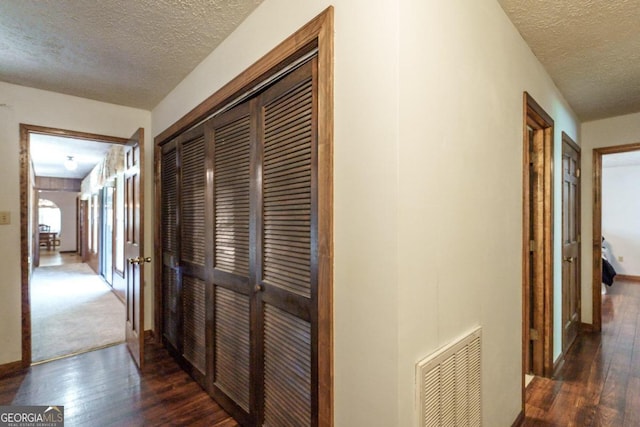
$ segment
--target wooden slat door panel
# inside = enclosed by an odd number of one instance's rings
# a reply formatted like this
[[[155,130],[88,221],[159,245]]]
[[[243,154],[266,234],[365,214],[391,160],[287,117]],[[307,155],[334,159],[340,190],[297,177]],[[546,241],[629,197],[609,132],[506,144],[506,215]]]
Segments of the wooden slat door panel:
[[[317,142],[314,116],[316,112],[314,82],[311,74],[316,64],[313,59],[279,81],[259,97],[258,121],[262,186],[256,196],[259,201],[256,258],[259,262],[256,271],[258,290],[255,295],[256,335],[257,348],[255,353],[257,406],[256,413],[258,424],[271,426],[292,425],[312,425],[317,422],[311,414],[317,413],[316,395],[313,391],[318,383],[311,368],[316,362],[317,349],[313,339],[318,320],[314,318],[317,294],[317,200],[315,192],[317,177]]]
[[[251,148],[255,135],[255,122],[250,113],[250,102],[246,102],[207,122],[207,145],[213,173],[212,190],[213,214],[213,281],[214,341],[212,375],[212,387],[215,395],[224,397],[227,410],[243,423],[250,423],[251,401],[250,391],[251,351],[250,285],[249,281],[250,259],[250,228],[251,158]]]
[[[161,162],[161,184],[162,188],[161,201],[162,249],[162,256],[163,324],[163,336],[176,350],[178,347],[179,302],[179,272],[177,266],[178,240],[177,220],[178,208],[178,199],[177,152],[175,142],[166,144],[162,147]]]

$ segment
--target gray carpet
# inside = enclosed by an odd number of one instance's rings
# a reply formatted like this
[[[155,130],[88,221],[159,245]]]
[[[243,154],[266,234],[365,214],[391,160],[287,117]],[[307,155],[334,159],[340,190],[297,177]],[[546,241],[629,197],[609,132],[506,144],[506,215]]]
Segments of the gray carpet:
[[[107,284],[84,263],[76,263],[57,266],[36,268],[31,279],[32,352],[32,361],[36,362],[85,351],[124,341],[125,308],[123,304],[111,291]]]

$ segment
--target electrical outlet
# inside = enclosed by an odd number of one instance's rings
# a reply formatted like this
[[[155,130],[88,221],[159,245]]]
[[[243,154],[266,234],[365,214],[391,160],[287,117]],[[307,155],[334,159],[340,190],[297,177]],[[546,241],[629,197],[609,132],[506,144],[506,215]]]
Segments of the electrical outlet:
[[[624,257],[620,255],[619,257],[618,255],[618,261],[620,262],[624,262]]]
[[[4,211],[0,212],[0,225],[6,225],[10,224],[11,218],[10,212],[8,211]]]

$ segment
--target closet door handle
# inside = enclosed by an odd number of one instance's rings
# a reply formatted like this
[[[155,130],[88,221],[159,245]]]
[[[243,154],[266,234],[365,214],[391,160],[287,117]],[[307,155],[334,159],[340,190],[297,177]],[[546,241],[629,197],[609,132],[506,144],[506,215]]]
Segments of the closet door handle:
[[[264,290],[264,287],[260,284],[256,284],[254,287],[254,292],[256,293],[260,292]]]

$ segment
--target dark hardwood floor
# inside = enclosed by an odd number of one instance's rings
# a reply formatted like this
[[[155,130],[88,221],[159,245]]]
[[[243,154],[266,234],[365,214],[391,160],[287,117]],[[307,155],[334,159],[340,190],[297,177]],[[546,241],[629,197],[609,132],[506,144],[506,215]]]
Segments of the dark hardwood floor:
[[[586,333],[581,335],[566,356],[564,365],[555,379],[535,378],[527,389],[524,426],[608,426],[623,427],[640,426],[640,283],[617,281],[603,297],[602,314],[603,333]]]
[[[124,344],[34,366],[21,372],[0,379],[0,405],[64,405],[65,426],[141,426],[146,425],[205,426],[230,427],[239,425],[180,368],[163,348],[147,343],[146,367],[140,372],[132,361]]]

